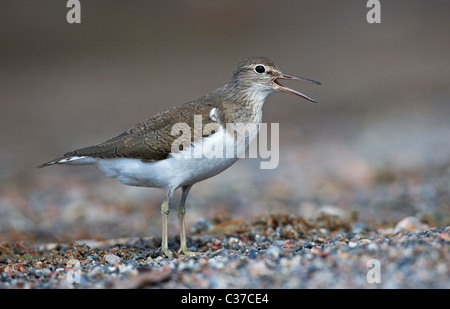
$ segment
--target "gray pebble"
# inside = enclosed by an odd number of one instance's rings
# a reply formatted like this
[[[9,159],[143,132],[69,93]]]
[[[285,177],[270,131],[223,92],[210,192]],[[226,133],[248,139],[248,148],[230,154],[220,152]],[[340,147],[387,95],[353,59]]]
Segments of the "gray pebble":
[[[113,254],[109,254],[104,256],[105,261],[106,261],[110,264],[115,264],[120,263],[122,259],[118,256]]]
[[[202,218],[198,220],[191,229],[191,232],[195,234],[195,233],[199,233],[207,231],[212,227],[213,227],[213,224],[208,220],[204,218]]]
[[[366,248],[367,248],[367,250],[371,251],[375,251],[374,252],[379,250],[379,248],[377,244],[372,242],[373,243],[369,243]]]

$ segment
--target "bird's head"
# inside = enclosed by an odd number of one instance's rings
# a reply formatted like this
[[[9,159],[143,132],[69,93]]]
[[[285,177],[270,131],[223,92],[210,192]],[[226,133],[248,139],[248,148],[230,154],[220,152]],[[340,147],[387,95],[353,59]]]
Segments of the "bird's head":
[[[231,81],[234,85],[250,93],[259,93],[266,96],[271,93],[277,91],[285,91],[302,97],[312,102],[316,102],[315,100],[297,91],[282,85],[279,81],[283,79],[303,81],[319,85],[322,83],[313,80],[294,76],[283,73],[271,60],[265,57],[253,57],[244,60],[239,63],[233,73]]]

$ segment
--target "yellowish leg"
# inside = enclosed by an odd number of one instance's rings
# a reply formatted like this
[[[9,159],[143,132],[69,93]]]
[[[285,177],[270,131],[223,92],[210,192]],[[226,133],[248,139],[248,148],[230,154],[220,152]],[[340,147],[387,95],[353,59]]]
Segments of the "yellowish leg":
[[[190,186],[186,186],[182,187],[182,194],[180,202],[177,209],[178,213],[179,224],[180,232],[180,249],[178,252],[181,254],[190,256],[199,254],[201,253],[196,252],[192,252],[187,249],[186,239],[185,224],[185,215],[186,211],[185,206],[185,202],[192,185],[188,185]]]
[[[162,224],[162,238],[161,251],[166,257],[170,258],[174,257],[173,256],[168,247],[168,226],[167,228],[168,220],[168,216],[170,211],[169,206],[169,202],[173,194],[169,191],[168,190],[166,198],[162,204],[161,206]]]

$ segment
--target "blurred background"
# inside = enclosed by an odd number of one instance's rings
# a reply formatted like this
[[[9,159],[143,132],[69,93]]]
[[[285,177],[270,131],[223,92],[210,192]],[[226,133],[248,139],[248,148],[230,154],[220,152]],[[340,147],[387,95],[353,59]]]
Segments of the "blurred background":
[[[381,225],[409,216],[426,217],[430,226],[449,225],[450,203],[450,78],[449,2],[417,0],[381,1],[381,24],[368,24],[366,1],[343,0],[339,1],[117,1],[113,0],[81,1],[81,24],[68,24],[66,1],[0,1],[0,240],[65,241],[89,238],[100,239],[125,236],[160,236],[160,204],[165,196],[160,189],[126,187],[105,177],[93,167],[62,166],[39,169],[35,166],[77,148],[101,142],[118,134],[144,119],[169,107],[193,100],[225,84],[239,60],[251,56],[268,56],[285,72],[320,81],[322,86],[294,82],[285,84],[316,99],[317,105],[285,93],[278,93],[269,97],[264,107],[264,122],[280,123],[280,163],[276,170],[260,170],[258,159],[244,159],[220,175],[194,186],[187,203],[187,227],[203,217],[213,220],[222,217],[249,219],[262,214],[281,212],[313,218],[323,211],[348,218],[357,214],[360,222],[374,221]],[[178,234],[177,218],[174,210],[170,218],[170,235]]]

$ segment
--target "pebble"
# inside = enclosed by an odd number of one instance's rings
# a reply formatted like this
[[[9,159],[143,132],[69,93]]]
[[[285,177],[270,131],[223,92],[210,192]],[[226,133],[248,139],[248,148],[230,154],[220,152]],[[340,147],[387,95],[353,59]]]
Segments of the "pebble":
[[[255,259],[258,255],[258,251],[255,249],[250,249],[247,255],[249,259]]]
[[[350,241],[348,244],[349,248],[355,248],[357,246],[357,242],[355,241]]]
[[[396,225],[394,229],[394,234],[401,232],[408,232],[421,229],[423,225],[418,218],[411,216],[409,216],[399,221]]]
[[[113,254],[109,254],[104,256],[105,261],[106,261],[110,264],[116,264],[120,263],[122,259],[118,256]]]
[[[208,219],[202,218],[195,223],[191,229],[191,232],[194,233],[201,233],[207,231],[214,226],[213,225]]]
[[[255,237],[255,241],[257,242],[261,242],[265,241],[266,237],[265,239],[265,236],[258,234],[256,234]]]
[[[377,244],[375,243],[369,243],[366,248],[367,248],[368,251],[372,251],[375,252],[379,250],[379,248]]]
[[[279,257],[280,253],[280,248],[276,246],[271,246],[267,249],[266,253],[269,258],[276,259]]]

